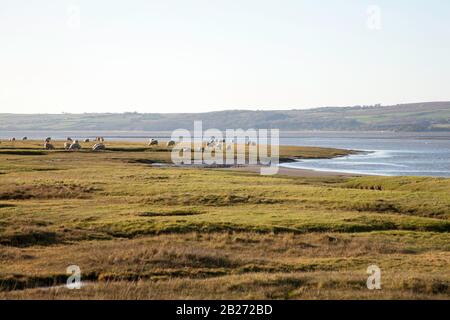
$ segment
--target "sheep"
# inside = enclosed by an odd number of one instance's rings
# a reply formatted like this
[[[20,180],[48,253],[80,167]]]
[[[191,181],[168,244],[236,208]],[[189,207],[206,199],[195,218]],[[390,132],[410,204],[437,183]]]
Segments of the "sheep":
[[[26,136],[21,139],[24,141],[26,141],[28,138]]]
[[[148,145],[150,146],[154,145],[158,145],[158,140],[154,139],[152,139],[150,140]]]
[[[74,140],[76,141],[74,142],[69,146],[69,150],[79,150],[81,149],[81,145],[79,144],[78,140]]]
[[[53,150],[54,148],[54,146],[50,143],[46,141],[44,144],[44,148],[47,150]]]
[[[86,143],[90,142],[90,139],[87,138],[83,141]]]
[[[49,143],[51,141],[51,137],[47,137],[45,140],[46,143]]]
[[[9,140],[12,141],[16,141],[16,139],[17,138],[13,137]]]
[[[94,151],[104,150],[106,149],[105,145],[101,143],[98,143],[96,144],[92,147],[93,152]]]
[[[67,141],[72,142],[73,141],[72,138],[68,137],[67,136]]]
[[[174,146],[175,145],[175,141],[171,140],[167,142],[167,147]]]
[[[64,148],[65,150],[69,150],[69,149],[71,145],[71,143],[67,141],[67,142],[64,143]]]
[[[177,151],[179,152],[183,152],[183,154],[188,153],[190,153],[192,151],[191,148],[183,147],[185,148],[181,148]]]

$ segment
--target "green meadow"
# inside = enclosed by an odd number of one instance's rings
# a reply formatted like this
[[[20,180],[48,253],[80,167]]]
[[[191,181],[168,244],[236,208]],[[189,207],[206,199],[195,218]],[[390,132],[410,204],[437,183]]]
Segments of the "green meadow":
[[[106,142],[107,151],[89,152],[90,143],[82,143],[83,150],[76,152],[62,150],[62,142],[55,142],[56,150],[46,151],[38,141],[0,142],[0,298],[43,299],[311,299],[450,299],[450,179],[417,177],[327,176],[265,176],[231,168],[199,168],[164,166],[152,166],[152,163],[170,163],[170,153],[166,147],[124,142]],[[345,155],[353,151],[303,147],[280,147],[281,159],[306,158],[325,158]],[[79,291],[65,288],[68,265],[79,265],[85,285]],[[382,290],[368,290],[366,268],[374,263],[382,270]]]

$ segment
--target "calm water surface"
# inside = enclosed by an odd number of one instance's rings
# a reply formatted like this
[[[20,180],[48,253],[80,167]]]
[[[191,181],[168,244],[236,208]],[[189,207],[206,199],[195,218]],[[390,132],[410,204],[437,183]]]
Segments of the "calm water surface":
[[[292,145],[302,145],[351,149],[367,151],[369,153],[348,156],[334,159],[303,160],[293,163],[285,164],[281,166],[295,168],[310,169],[320,171],[330,171],[363,174],[399,176],[423,176],[450,177],[450,139],[438,139],[426,137],[404,137],[400,138],[392,137],[348,137],[330,136],[317,138],[311,137],[292,137],[282,139],[282,143]]]

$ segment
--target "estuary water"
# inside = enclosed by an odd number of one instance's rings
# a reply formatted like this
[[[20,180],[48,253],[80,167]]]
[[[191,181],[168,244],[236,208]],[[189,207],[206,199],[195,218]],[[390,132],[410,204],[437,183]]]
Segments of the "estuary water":
[[[285,167],[347,173],[394,176],[421,176],[450,177],[450,133],[428,134],[363,133],[322,133],[317,135],[306,134],[302,136],[292,135],[281,139],[282,144],[341,148],[365,151],[365,153],[332,159],[300,160],[296,162],[280,165]]]
[[[280,145],[311,146],[339,148],[366,151],[366,153],[331,159],[300,160],[292,163],[280,164],[284,167],[315,170],[375,175],[400,176],[423,176],[450,177],[450,132],[434,133],[404,133],[382,132],[281,132]],[[69,136],[75,139],[91,138],[97,136],[103,136],[107,140],[121,140],[146,142],[149,138],[166,139],[170,137],[171,132],[125,131],[81,132],[77,131],[22,131],[0,132],[0,139],[7,139],[13,137],[20,140],[24,135],[31,139],[45,139],[48,135],[54,139],[64,139]]]

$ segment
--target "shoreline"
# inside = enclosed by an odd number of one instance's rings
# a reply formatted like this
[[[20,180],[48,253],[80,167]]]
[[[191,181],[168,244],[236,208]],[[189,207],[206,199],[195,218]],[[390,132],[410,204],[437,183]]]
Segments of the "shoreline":
[[[280,175],[296,177],[322,177],[327,176],[344,177],[372,176],[369,174],[360,174],[343,172],[327,171],[319,171],[311,169],[293,168],[284,167],[278,166],[278,172],[274,175]],[[151,166],[154,167],[163,167],[182,168],[189,169],[222,170],[240,172],[255,173],[259,174],[261,169],[265,166],[259,165],[178,165],[163,163],[152,163]]]
[[[356,174],[339,172],[327,171],[318,171],[310,169],[301,169],[293,168],[279,167],[278,171],[275,175],[298,177],[347,177],[368,176],[363,174]],[[221,168],[224,170],[240,172],[256,173],[260,173],[261,166],[255,165],[246,166],[227,168]]]

